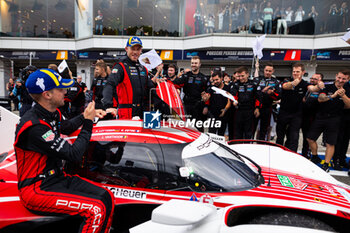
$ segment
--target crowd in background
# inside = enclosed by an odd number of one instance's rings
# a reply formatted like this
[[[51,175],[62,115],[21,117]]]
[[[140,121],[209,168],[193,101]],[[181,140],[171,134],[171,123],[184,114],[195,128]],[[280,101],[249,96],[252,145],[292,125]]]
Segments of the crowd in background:
[[[274,33],[279,34],[317,34],[321,32],[325,33],[329,33],[342,31],[346,31],[349,21],[349,15],[347,3],[343,2],[340,4],[333,3],[327,11],[318,9],[319,5],[314,5],[306,9],[302,4],[295,7],[291,3],[283,7],[278,3],[273,3],[270,1],[262,1],[259,3],[250,4],[240,3],[234,3],[230,5],[226,5],[219,9],[217,13],[211,12],[206,14],[198,8],[193,16],[195,27],[195,34],[211,33],[215,32],[220,33],[263,33],[270,34]],[[306,25],[299,25],[305,20]]]

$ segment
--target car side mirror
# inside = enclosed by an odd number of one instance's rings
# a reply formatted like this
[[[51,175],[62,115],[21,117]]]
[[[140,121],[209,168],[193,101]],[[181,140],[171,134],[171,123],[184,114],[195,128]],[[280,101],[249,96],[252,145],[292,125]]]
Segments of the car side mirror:
[[[180,167],[179,170],[180,176],[183,177],[188,178],[190,176],[190,172],[188,167]]]

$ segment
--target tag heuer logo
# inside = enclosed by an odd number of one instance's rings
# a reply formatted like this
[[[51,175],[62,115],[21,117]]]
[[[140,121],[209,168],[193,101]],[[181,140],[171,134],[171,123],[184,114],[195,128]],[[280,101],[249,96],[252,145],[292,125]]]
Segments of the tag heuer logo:
[[[54,140],[55,134],[50,130],[48,131],[43,135],[42,136],[43,139],[48,142],[49,141],[50,141]]]

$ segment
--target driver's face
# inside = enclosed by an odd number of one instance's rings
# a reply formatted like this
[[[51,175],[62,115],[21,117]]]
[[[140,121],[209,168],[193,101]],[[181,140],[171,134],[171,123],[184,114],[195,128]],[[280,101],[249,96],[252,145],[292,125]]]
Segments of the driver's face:
[[[271,66],[266,66],[264,69],[264,76],[267,78],[271,78],[271,77],[274,72],[274,68]]]
[[[217,87],[219,87],[222,83],[222,77],[221,79],[218,75],[213,77],[212,78],[212,84]]]
[[[135,45],[131,47],[126,47],[125,49],[127,53],[127,55],[133,62],[137,62],[139,57],[140,57],[142,51],[142,47],[139,45]]]
[[[197,72],[199,69],[201,65],[200,60],[198,59],[192,59],[191,62],[191,68],[192,72]]]
[[[168,76],[171,77],[175,75],[175,69],[173,67],[169,67],[171,68],[168,68]]]

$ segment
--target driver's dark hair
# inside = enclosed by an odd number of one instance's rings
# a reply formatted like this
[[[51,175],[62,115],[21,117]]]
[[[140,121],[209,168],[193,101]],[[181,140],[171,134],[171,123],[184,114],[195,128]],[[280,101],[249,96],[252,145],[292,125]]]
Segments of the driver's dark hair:
[[[107,70],[107,66],[105,62],[103,61],[99,61],[97,62],[96,62],[95,66],[102,67],[100,68],[104,69],[105,73]]]
[[[242,66],[238,67],[235,71],[238,73],[243,73],[241,72],[249,73],[248,68],[244,66]]]
[[[269,66],[274,68],[274,67],[273,63],[269,62],[267,63],[266,63],[264,67]]]
[[[198,56],[194,56],[190,59],[193,60],[200,60],[200,57]]]
[[[347,76],[350,76],[350,69],[344,69],[340,71],[337,73],[341,73]]]
[[[220,76],[218,77],[222,78],[223,77],[223,73],[221,71],[215,70],[214,70],[211,76],[212,77]]]
[[[324,77],[323,73],[320,73],[318,72],[314,74],[319,75],[320,75],[321,79],[322,82],[324,78]]]
[[[305,71],[305,67],[304,64],[300,63],[297,63],[293,65],[293,68],[298,67],[300,67],[302,71]]]

